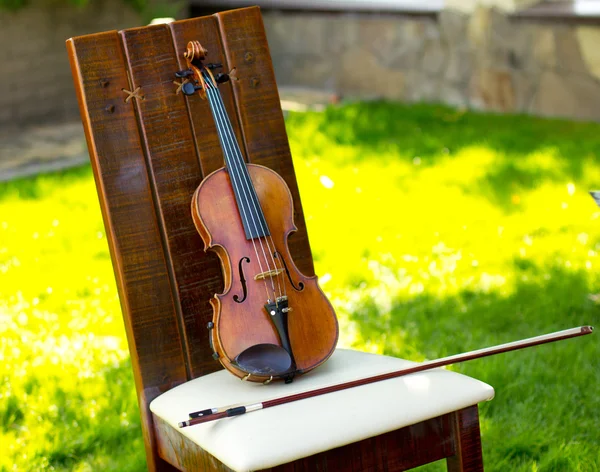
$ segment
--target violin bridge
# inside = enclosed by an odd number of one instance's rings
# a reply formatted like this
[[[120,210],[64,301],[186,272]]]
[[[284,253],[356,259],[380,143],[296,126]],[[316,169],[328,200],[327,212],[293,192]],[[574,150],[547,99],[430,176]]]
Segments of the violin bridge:
[[[265,279],[268,277],[274,277],[279,275],[283,273],[285,269],[276,269],[268,271],[257,274],[254,276],[254,280],[258,280]]]

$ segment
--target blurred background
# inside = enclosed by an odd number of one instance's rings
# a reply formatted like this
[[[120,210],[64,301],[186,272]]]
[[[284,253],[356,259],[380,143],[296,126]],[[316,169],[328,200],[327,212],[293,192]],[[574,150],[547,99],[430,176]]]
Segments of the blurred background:
[[[79,115],[64,43],[68,37],[147,24],[154,18],[199,16],[226,9],[258,4],[262,7],[277,78],[284,100],[290,95],[301,102],[327,101],[334,97],[367,99],[380,98],[410,102],[433,102],[479,110],[565,117],[580,120],[600,120],[600,0],[544,1],[524,0],[100,0],[0,0],[0,44],[7,45],[0,52],[0,83],[5,84],[0,93],[0,125],[5,144],[0,159],[0,171],[5,179],[14,174],[15,168],[27,161],[27,155],[16,162],[9,146],[26,146],[33,142],[44,148],[58,139],[67,148],[58,153],[83,162],[86,154],[69,139],[80,134],[78,126],[61,128],[56,134],[33,129],[24,144],[14,136],[24,128],[40,125],[78,122]],[[39,152],[32,159],[40,164],[59,166],[55,158]]]
[[[4,84],[0,96],[0,126],[16,126],[79,119],[64,43],[67,37],[146,24],[153,18],[198,16],[236,7],[259,4],[262,8],[279,86],[313,88],[320,91],[366,98],[380,97],[410,102],[419,101],[440,102],[477,109],[585,119],[600,119],[599,79],[600,75],[600,2],[596,0],[555,1],[517,0],[195,0],[184,1],[158,0],[0,0],[0,44],[6,45],[0,53],[0,83]]]
[[[420,361],[584,324],[600,324],[600,211],[587,192],[600,185],[600,1],[468,0],[0,0],[0,219],[0,471],[145,471],[144,447],[121,312],[65,46],[67,37],[144,25],[156,18],[186,18],[256,4],[261,6],[278,83],[316,267],[321,284],[337,310],[341,328],[340,345]],[[600,471],[600,341],[594,336],[452,367],[496,387],[496,399],[480,407],[486,471]],[[444,470],[443,464],[432,464],[422,470]]]

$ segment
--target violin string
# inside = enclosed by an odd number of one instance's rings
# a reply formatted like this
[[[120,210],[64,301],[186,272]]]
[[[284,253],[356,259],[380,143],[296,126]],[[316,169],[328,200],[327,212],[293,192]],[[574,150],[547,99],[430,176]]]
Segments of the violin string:
[[[271,261],[275,267],[275,277],[277,281],[279,295],[287,296],[287,288],[285,282],[285,275],[283,271],[283,267],[276,262],[274,254],[275,252],[275,245],[269,230],[255,189],[253,186],[248,173],[242,171],[242,179],[246,188],[250,195],[250,199],[255,210],[258,215],[257,218],[263,231],[265,242],[267,246]],[[244,160],[238,145],[229,120],[228,119],[229,126],[227,130],[234,145],[233,149],[239,164],[245,168]],[[219,105],[224,116],[228,116],[221,99]],[[272,273],[269,277],[273,278]],[[270,237],[271,243],[268,242]],[[277,297],[275,301],[277,302]]]
[[[230,169],[234,170],[228,148],[224,133],[221,132],[221,126],[219,118],[216,112],[216,106],[208,88],[207,92],[207,96],[213,116],[216,125],[219,132],[219,137],[222,146],[224,157]],[[259,267],[260,271],[264,271],[259,253],[256,246],[254,239],[251,239]],[[246,214],[243,204],[239,205],[240,215],[245,222],[246,225],[249,226],[248,216]],[[235,175],[231,172],[229,172],[231,181],[234,188],[238,194],[238,184]],[[264,284],[267,297],[268,300],[270,297],[268,285],[266,280],[264,280]]]
[[[257,219],[261,225],[265,235],[265,240],[271,260],[276,269],[276,276],[279,289],[279,294],[282,295],[281,287],[283,284],[283,295],[287,298],[287,287],[285,283],[285,275],[283,266],[281,261],[277,264],[275,253],[276,246],[268,228],[256,191],[251,182],[249,174],[242,172],[242,177],[247,189],[250,193],[253,206],[258,215]],[[227,129],[234,144],[233,148],[239,163],[244,166],[244,160],[239,147],[226,111],[222,99],[219,99],[219,105],[223,114],[227,119],[229,126]],[[211,87],[214,87],[211,82]],[[269,243],[269,238],[271,242]]]
[[[211,81],[208,89],[214,91],[214,99],[216,107],[216,112],[219,113],[224,125],[224,132],[229,136],[225,136],[229,141],[230,146],[233,152],[233,157],[235,165],[234,169],[238,172],[240,181],[245,188],[243,194],[248,205],[248,211],[251,213],[256,230],[256,222],[257,221],[263,236],[257,231],[257,237],[262,245],[262,237],[264,237],[272,261],[277,269],[277,265],[271,253],[271,249],[266,238],[266,233],[270,235],[268,227],[257,196],[253,186],[238,144],[230,121],[220,94],[218,90]],[[269,266],[269,270],[271,269],[267,258],[266,262]],[[253,218],[256,214],[256,220]]]
[[[249,193],[254,209],[257,213],[257,218],[263,229],[265,241],[272,262],[276,270],[275,275],[277,282],[279,291],[279,295],[287,296],[287,288],[285,282],[285,277],[282,265],[278,265],[275,259],[275,245],[271,234],[266,225],[266,220],[258,199],[255,189],[250,181],[249,173],[244,176],[242,171],[242,179]],[[225,109],[223,101],[219,98],[218,103],[220,110],[227,121],[229,125],[226,129],[233,144],[233,148],[239,163],[244,166],[242,155],[238,145]],[[209,88],[214,89],[214,85],[210,84]],[[283,286],[283,294],[282,291],[282,284]],[[269,238],[271,242],[269,245]]]
[[[218,129],[222,132],[221,140],[225,157],[231,170],[230,177],[235,190],[240,195],[245,199],[248,211],[244,207],[244,203],[240,200],[240,212],[246,224],[250,229],[250,218],[254,227],[258,234],[258,228],[256,220],[249,203],[249,199],[242,187],[242,178],[240,170],[235,164],[234,160],[235,156],[232,152],[235,148],[235,143],[231,142],[227,135],[227,123],[219,108],[218,91],[212,83],[213,82],[206,77],[207,91],[207,96],[209,100]],[[261,273],[265,273],[261,260],[260,255],[256,247],[255,238],[251,238]],[[258,237],[261,250],[267,267],[269,273],[271,269],[262,241]],[[274,301],[277,297],[275,286],[271,276],[271,285]],[[268,283],[265,276],[264,281],[268,301],[270,299]],[[246,213],[251,214],[249,219]]]
[[[212,83],[208,87],[215,92],[216,102],[220,116],[225,123],[224,129],[228,134],[229,143],[234,153],[234,157],[237,161],[235,170],[239,173],[239,177],[245,187],[245,191],[249,194],[243,193],[249,206],[248,210],[252,216],[256,228],[253,211],[250,207],[250,201],[256,213],[256,219],[261,227],[263,234],[269,233],[265,218],[259,203],[255,191],[253,200],[252,195],[253,186],[249,180],[249,175],[242,156],[234,134],[223,103],[217,90]],[[282,296],[281,283],[278,272],[279,268],[276,263],[273,256],[272,252],[265,235],[265,242],[267,246],[267,250],[275,267],[275,271],[279,295]],[[273,273],[267,256],[265,253],[261,237],[259,233],[258,237],[268,269],[274,293],[275,302],[277,303],[277,297],[273,280]],[[285,278],[284,280],[284,291],[285,289]]]

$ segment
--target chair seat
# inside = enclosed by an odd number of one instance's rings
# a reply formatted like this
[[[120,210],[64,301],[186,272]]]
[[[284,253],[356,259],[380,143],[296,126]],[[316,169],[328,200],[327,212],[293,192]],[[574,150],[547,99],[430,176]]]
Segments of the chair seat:
[[[442,369],[436,369],[394,379],[370,384],[216,421],[179,429],[182,434],[235,471],[251,471],[272,467],[388,432],[492,399],[495,393],[491,386],[470,377]],[[152,401],[149,408],[154,414],[178,430],[177,423],[187,419],[189,412],[241,403],[249,404],[395,370],[417,364],[406,360],[345,349],[337,349],[328,361],[310,373],[297,377],[293,383],[274,382],[266,386],[240,380],[224,370],[189,381],[161,395]]]

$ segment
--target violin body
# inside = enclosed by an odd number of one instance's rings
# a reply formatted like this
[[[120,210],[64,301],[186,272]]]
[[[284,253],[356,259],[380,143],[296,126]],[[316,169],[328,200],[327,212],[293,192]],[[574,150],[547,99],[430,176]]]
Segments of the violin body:
[[[240,369],[236,359],[244,351],[257,345],[287,346],[265,306],[267,299],[272,299],[271,288],[285,294],[286,304],[287,329],[293,362],[292,375],[308,372],[326,361],[335,349],[338,337],[338,324],[334,309],[318,285],[316,276],[307,277],[298,270],[290,255],[287,242],[289,235],[296,230],[293,220],[293,201],[289,190],[283,179],[274,171],[259,165],[247,164],[248,172],[270,231],[270,238],[247,239],[236,201],[228,169],[224,167],[210,174],[198,187],[192,199],[192,214],[195,225],[205,244],[205,250],[213,250],[220,258],[224,279],[224,292],[215,295],[211,302],[213,309],[213,327],[210,334],[213,349],[224,367],[237,376],[245,380],[265,382],[282,376],[251,373]],[[273,261],[278,269],[275,277],[266,276],[265,261]]]

